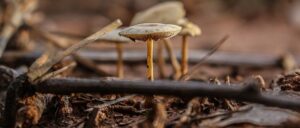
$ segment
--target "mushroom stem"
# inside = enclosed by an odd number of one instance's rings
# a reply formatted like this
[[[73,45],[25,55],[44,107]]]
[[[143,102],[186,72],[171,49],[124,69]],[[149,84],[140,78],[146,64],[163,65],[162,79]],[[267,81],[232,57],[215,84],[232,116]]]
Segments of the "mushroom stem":
[[[181,75],[180,66],[180,65],[177,59],[175,53],[174,55],[173,49],[171,43],[169,39],[165,39],[163,40],[167,51],[169,57],[171,62],[174,73],[175,73],[174,78],[175,80],[179,79]]]
[[[153,39],[149,38],[146,42],[147,42],[147,76],[148,80],[154,81],[153,68]]]
[[[124,74],[123,63],[123,45],[120,43],[116,43],[117,57],[118,58],[117,63],[117,76],[120,78],[124,78]]]
[[[182,54],[181,67],[181,71],[182,75],[186,74],[188,71],[188,47],[187,40],[187,36],[183,36],[182,39]]]
[[[157,60],[159,75],[160,78],[164,78],[166,77],[165,66],[165,59],[163,55],[163,45],[162,43],[164,42],[159,42],[157,48],[157,56],[158,56]]]

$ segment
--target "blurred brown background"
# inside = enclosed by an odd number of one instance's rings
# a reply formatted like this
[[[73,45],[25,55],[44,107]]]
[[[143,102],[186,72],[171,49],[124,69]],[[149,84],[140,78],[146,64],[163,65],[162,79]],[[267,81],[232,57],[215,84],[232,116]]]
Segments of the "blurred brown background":
[[[300,24],[300,1],[294,0],[182,0],[187,11],[187,17],[200,26],[203,32],[202,36],[190,39],[191,43],[193,49],[208,49],[222,37],[228,33],[231,37],[221,48],[222,51],[255,52],[257,53],[280,54],[287,52],[300,54],[299,36]],[[78,35],[87,35],[94,32],[106,24],[115,19],[120,18],[127,26],[136,12],[146,9],[156,4],[168,0],[61,0],[57,1],[49,0],[41,0],[41,5],[37,13],[41,18],[40,26],[51,31],[68,33]],[[174,44],[176,48],[180,48],[180,37],[174,38]],[[136,44],[142,47],[142,44]],[[127,47],[132,49],[132,46]]]

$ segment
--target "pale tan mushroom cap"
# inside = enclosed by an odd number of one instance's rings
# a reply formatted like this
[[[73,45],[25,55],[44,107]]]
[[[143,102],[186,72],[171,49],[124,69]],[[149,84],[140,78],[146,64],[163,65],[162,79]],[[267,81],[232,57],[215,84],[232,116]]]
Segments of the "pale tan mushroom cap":
[[[138,40],[145,41],[148,39],[158,40],[159,39],[170,38],[176,35],[181,31],[181,27],[176,25],[169,24],[153,23],[142,23],[144,24],[140,24],[136,25],[126,28],[119,33],[122,37],[123,36],[127,37],[133,40]]]
[[[181,33],[180,31],[179,35],[188,36],[192,36],[192,37],[201,35],[202,32],[198,25],[195,24],[189,21],[186,21],[178,24],[182,27]]]
[[[97,40],[102,41],[103,41],[111,43],[125,43],[132,42],[132,40],[126,37],[122,36],[119,35],[120,31],[122,31],[122,29],[116,29],[104,35]]]
[[[172,24],[176,24],[177,21],[185,17],[185,11],[182,3],[178,1],[171,1],[169,2],[165,2],[154,6],[144,11],[137,13],[132,20],[131,25],[134,25],[144,23],[159,23]]]

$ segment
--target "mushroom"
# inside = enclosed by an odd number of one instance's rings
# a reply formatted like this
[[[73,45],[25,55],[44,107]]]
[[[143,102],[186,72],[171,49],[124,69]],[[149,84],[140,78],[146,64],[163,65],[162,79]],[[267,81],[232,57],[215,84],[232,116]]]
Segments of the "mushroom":
[[[170,24],[152,23],[142,23],[144,24],[140,24],[136,25],[126,28],[119,33],[122,37],[123,36],[127,37],[133,40],[137,40],[146,41],[147,43],[147,78],[152,81],[154,80],[153,69],[153,41],[155,41],[161,39],[170,38],[176,35],[180,32],[181,28],[180,26]]]
[[[181,55],[182,53],[181,67],[181,71],[182,75],[186,74],[188,71],[188,48],[187,37],[189,36],[193,37],[201,35],[201,29],[195,24],[185,19],[178,21],[178,26],[179,24],[182,28],[181,32],[178,34],[182,36],[182,50]]]
[[[122,29],[115,29],[117,30],[113,30],[113,31],[108,33],[104,35],[100,38],[97,40],[102,41],[103,41],[111,43],[114,43],[116,46],[117,54],[118,58],[117,63],[117,75],[119,78],[123,78],[124,77],[123,60],[123,45],[124,43],[128,43],[132,41],[131,39],[130,41],[130,39],[123,36],[120,36],[119,33]]]
[[[173,24],[177,24],[179,20],[183,19],[185,16],[185,10],[182,2],[178,1],[168,1],[170,2],[166,2],[159,4],[156,5],[136,14],[133,18],[131,24],[132,25],[143,23],[158,23]],[[172,52],[172,45],[169,40],[164,40],[161,42],[159,42],[157,49],[158,68],[159,70],[160,76],[164,77],[165,76],[164,67],[165,63],[163,62],[165,61],[163,57],[162,47],[165,46],[171,62],[174,72],[174,79],[178,79],[181,75],[181,73],[179,63],[176,57],[172,57],[176,55]],[[162,44],[160,43],[164,43],[164,45]]]
[[[133,18],[131,22],[131,25],[134,25],[144,23],[159,23],[172,24],[176,24],[178,20],[179,20],[185,17],[185,11],[182,2],[176,1],[168,1],[170,2],[165,2],[154,6],[144,11],[137,13]]]

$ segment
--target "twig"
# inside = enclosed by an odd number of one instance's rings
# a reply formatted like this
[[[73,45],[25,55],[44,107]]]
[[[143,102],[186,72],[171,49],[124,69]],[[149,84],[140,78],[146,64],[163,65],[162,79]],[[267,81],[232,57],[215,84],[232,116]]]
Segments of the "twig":
[[[27,77],[24,75],[22,75],[16,78],[16,79],[12,81],[8,87],[7,92],[6,99],[5,103],[4,116],[5,127],[10,127],[8,128],[15,127],[16,127],[16,116],[18,108],[17,105],[17,99],[24,95],[24,90],[17,90],[17,88],[23,88],[25,84],[28,84],[28,81],[26,81]]]
[[[81,55],[77,53],[73,53],[72,56],[81,67],[89,71],[95,72],[97,75],[102,76],[112,76],[111,74],[107,73],[103,70],[97,66],[97,64],[93,62],[93,61],[87,58],[82,57]],[[64,49],[68,47],[71,43],[66,39],[62,38],[58,38],[55,36],[50,34],[50,33],[42,31],[33,26],[28,26],[35,34],[41,37],[46,40],[50,41],[50,43],[52,43],[59,48]]]
[[[74,53],[83,47],[99,39],[102,35],[115,29],[122,25],[122,22],[119,20],[117,20],[106,26],[97,32],[91,35],[77,43],[69,47],[63,51],[61,52],[56,53],[41,64],[38,62],[33,63],[29,69],[29,70],[27,73],[27,75],[29,79],[29,81],[33,81],[48,71],[52,66],[60,61],[67,56],[68,56]]]
[[[230,37],[227,35],[221,39],[216,45],[216,46],[213,47],[204,57],[200,59],[198,63],[189,70],[186,74],[182,74],[181,78],[179,79],[182,80],[186,80],[195,73],[196,73],[197,69],[199,69],[199,68],[203,63],[205,61],[213,54],[215,53],[224,42],[226,42],[226,40]]]
[[[299,110],[300,106],[300,102],[298,100],[294,100],[282,95],[272,95],[265,93],[261,93],[257,85],[253,83],[246,86],[235,86],[217,85],[198,82],[192,82],[184,81],[186,82],[172,81],[135,81],[117,80],[113,81],[109,80],[86,79],[63,78],[65,79],[51,79],[44,82],[39,85],[34,87],[37,92],[44,93],[64,94],[77,93],[98,93],[105,94],[126,93],[130,94],[130,93],[146,95],[171,95],[181,97],[208,97],[225,98],[251,102],[258,103],[266,105],[292,109],[295,110]]]
[[[93,108],[86,109],[86,111],[91,111],[96,108],[96,109],[100,109],[100,110],[105,107],[112,106],[110,105],[116,104],[120,102],[125,101],[134,97],[136,95],[128,95],[130,96],[126,96],[118,98],[118,99],[103,103],[103,104],[92,107]]]
[[[76,66],[76,64],[77,63],[73,62],[70,64],[65,66],[60,69],[57,70],[44,75],[45,76],[43,76],[35,81],[33,82],[38,83],[45,80],[49,79],[58,75],[67,70]]]
[[[280,57],[271,55],[264,55],[252,53],[252,54],[241,53],[231,52],[224,52],[218,51],[208,58],[204,63],[209,64],[223,65],[230,66],[239,66],[256,67],[260,68],[265,67],[279,67],[279,63]],[[0,61],[3,63],[19,62],[30,64],[42,54],[42,51],[36,50],[32,52],[8,51],[4,53],[2,58]],[[78,52],[78,53],[82,58],[86,58],[93,61],[100,63],[114,63],[117,61],[117,57],[113,54],[116,52],[108,51],[87,51],[83,50]],[[143,64],[146,60],[144,51],[139,50],[124,51],[124,62],[128,64]],[[209,52],[199,50],[195,51],[196,50],[190,50],[189,63],[194,64],[198,63],[200,59]],[[300,63],[300,58],[296,58],[298,66]],[[167,62],[171,61],[166,57]],[[154,60],[156,57],[154,54]],[[178,59],[181,56],[177,56]],[[176,55],[179,55],[177,52]]]

